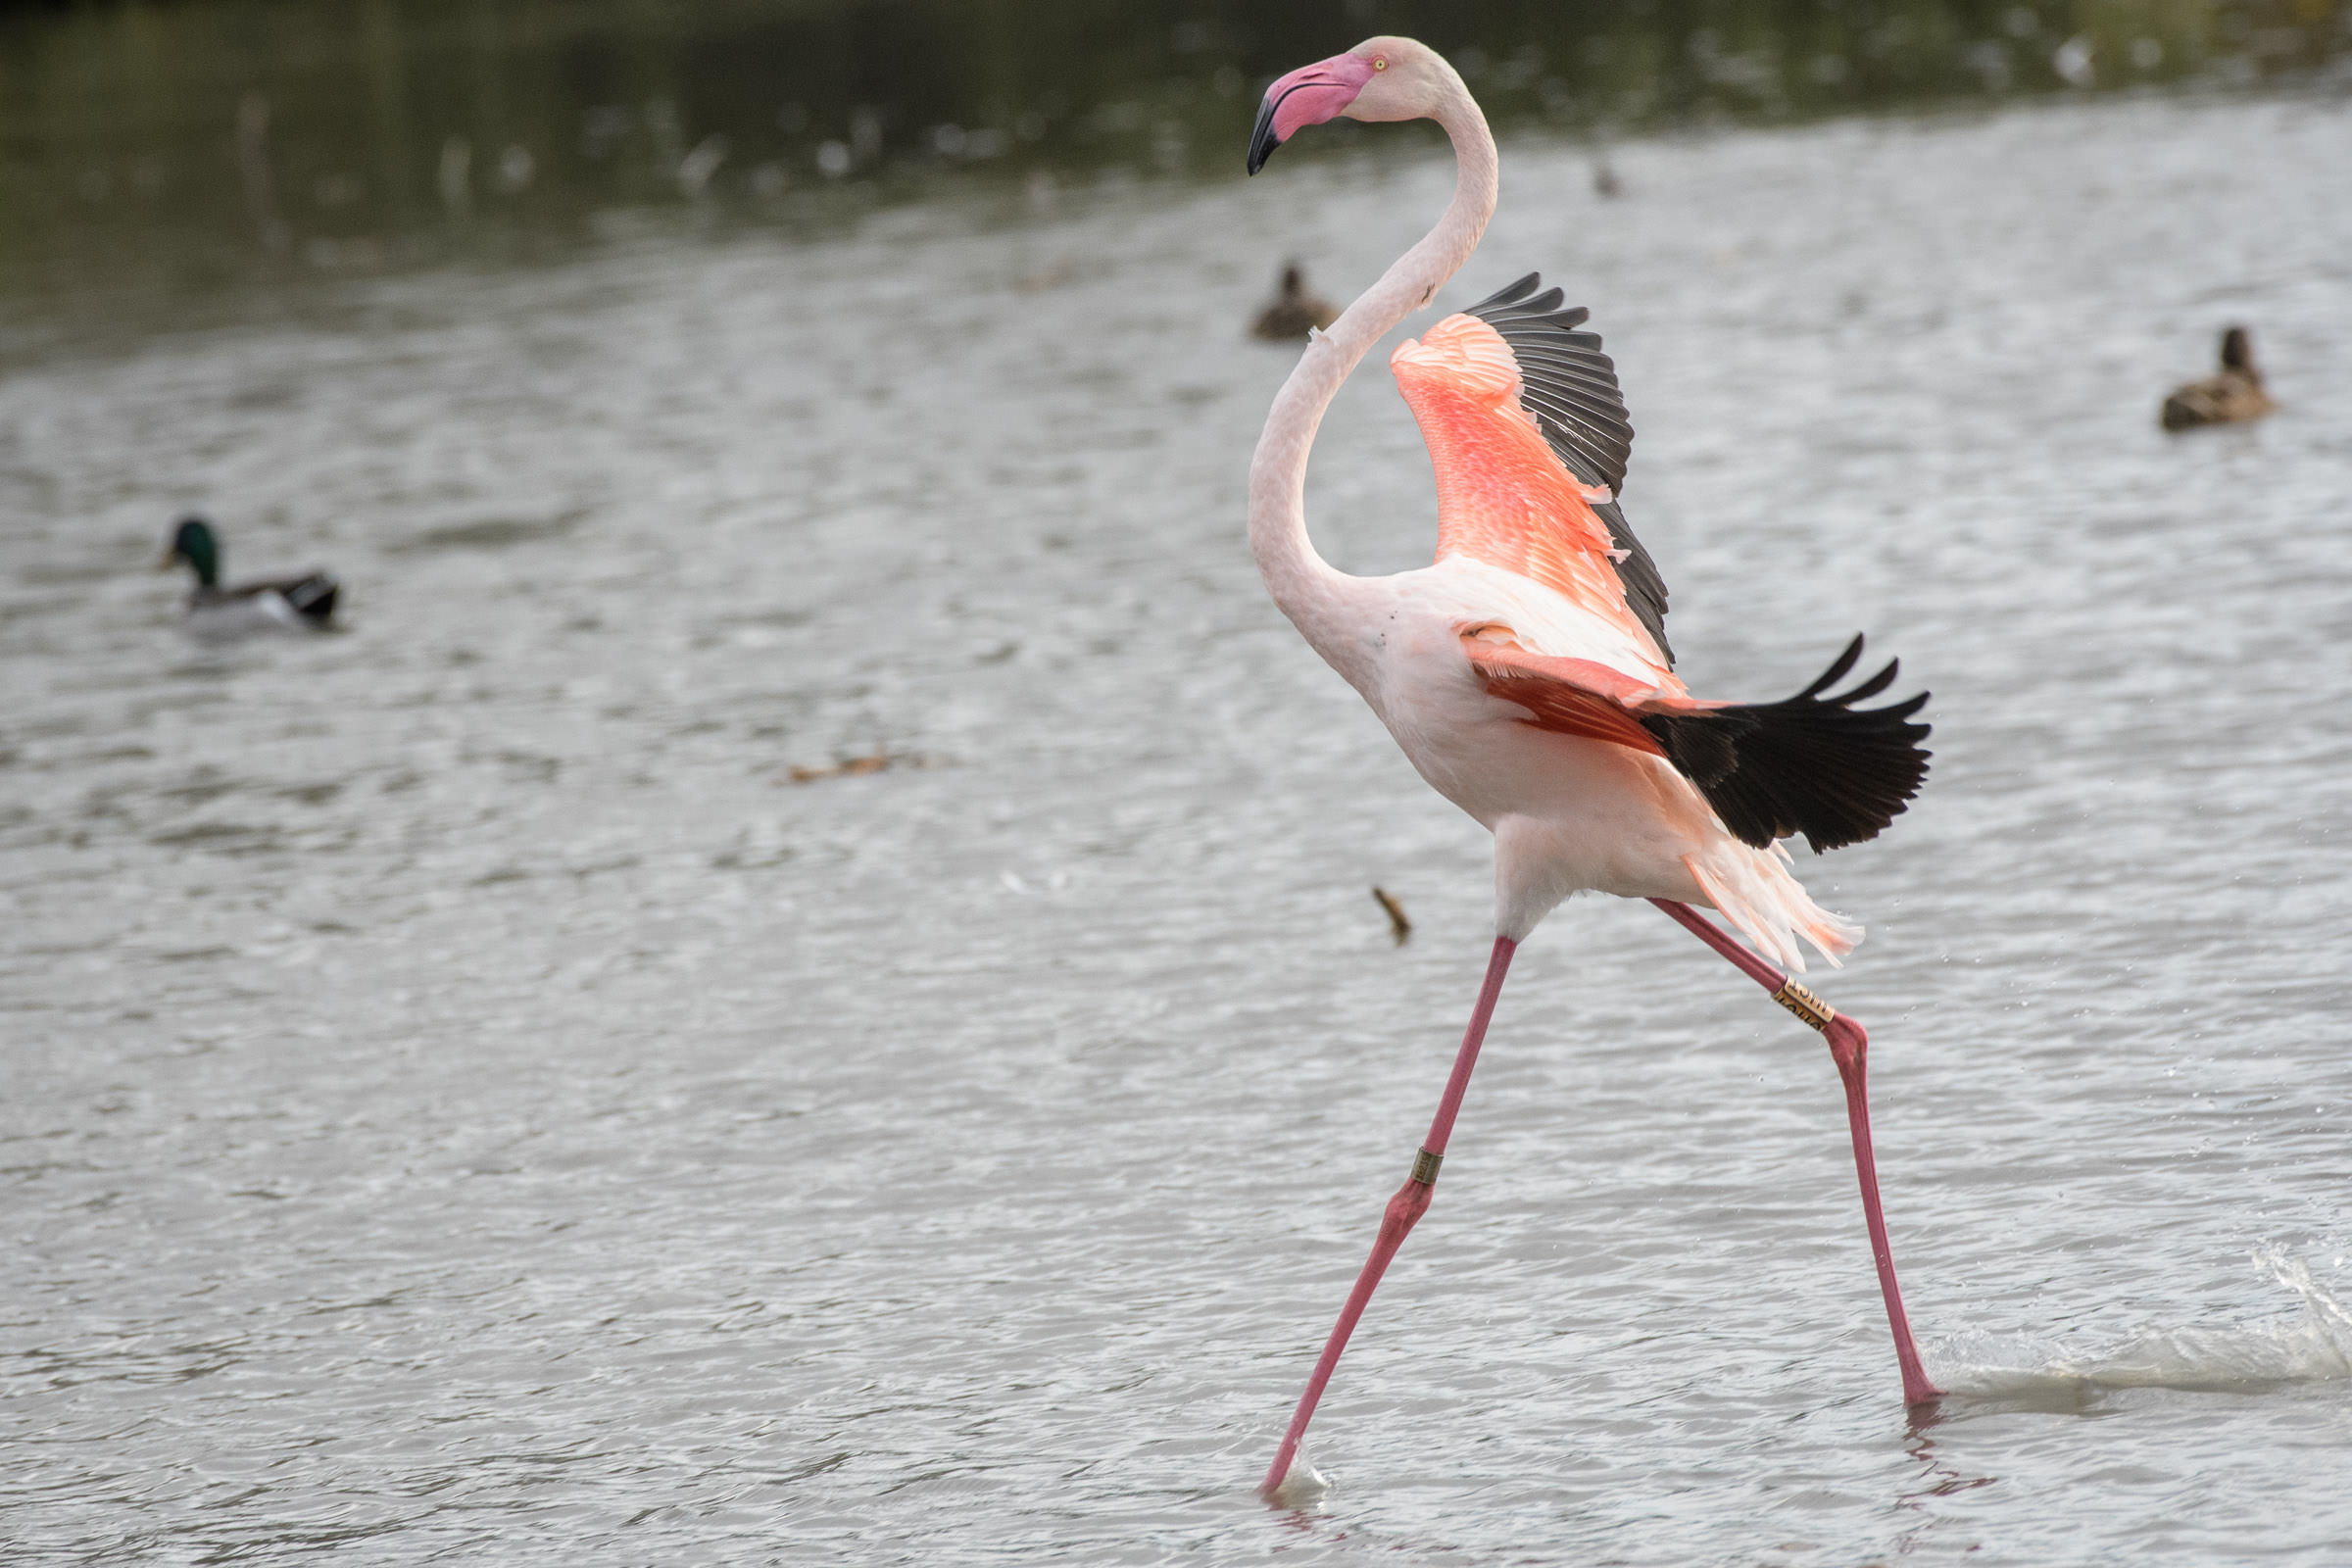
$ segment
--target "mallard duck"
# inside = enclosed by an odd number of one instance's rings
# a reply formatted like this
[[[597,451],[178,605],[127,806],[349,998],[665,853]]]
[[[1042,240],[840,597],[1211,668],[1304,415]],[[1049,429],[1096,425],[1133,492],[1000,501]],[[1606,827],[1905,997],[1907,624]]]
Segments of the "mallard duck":
[[[1328,328],[1340,315],[1337,308],[1305,288],[1300,268],[1295,263],[1287,264],[1281,274],[1279,296],[1259,313],[1251,326],[1252,335],[1268,341],[1295,342],[1307,336],[1311,329]]]
[[[2270,414],[2276,407],[2264,388],[2262,375],[2252,360],[2249,335],[2243,327],[2232,325],[2223,333],[2220,350],[2221,368],[2215,375],[2180,387],[2167,397],[2159,416],[2164,429],[2175,431],[2200,425],[2250,420]]]
[[[209,520],[193,514],[179,520],[158,569],[168,569],[184,562],[195,573],[196,583],[188,602],[182,626],[191,634],[208,640],[232,638],[263,632],[316,632],[329,629],[340,587],[333,575],[320,571],[245,582],[224,587],[220,582],[220,548]]]

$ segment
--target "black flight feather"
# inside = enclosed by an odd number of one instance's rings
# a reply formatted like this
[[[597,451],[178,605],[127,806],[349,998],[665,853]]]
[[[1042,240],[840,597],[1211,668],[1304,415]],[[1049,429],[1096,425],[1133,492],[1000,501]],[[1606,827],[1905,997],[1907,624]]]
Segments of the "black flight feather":
[[[1643,714],[1640,721],[1659,743],[1671,762],[1699,788],[1731,833],[1756,849],[1779,839],[1801,833],[1817,853],[1873,838],[1904,810],[1924,780],[1932,754],[1919,746],[1932,726],[1910,720],[1929,699],[1925,692],[1883,708],[1864,710],[1853,706],[1886,690],[1897,678],[1898,661],[1836,697],[1824,695],[1855,666],[1865,642],[1858,634],[1823,675],[1793,696],[1776,703],[1733,706],[1699,712]]]

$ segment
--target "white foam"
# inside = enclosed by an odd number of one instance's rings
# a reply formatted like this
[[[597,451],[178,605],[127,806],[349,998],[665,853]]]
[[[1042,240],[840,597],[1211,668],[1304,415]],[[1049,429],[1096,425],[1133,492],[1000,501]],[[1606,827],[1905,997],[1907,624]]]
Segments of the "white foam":
[[[2317,1281],[2303,1259],[2267,1248],[2254,1253],[2252,1259],[2300,1299],[2293,1314],[2252,1324],[2138,1329],[2107,1347],[2071,1347],[2030,1336],[1957,1335],[1938,1343],[1931,1356],[1933,1374],[1949,1393],[1986,1396],[2082,1395],[2097,1388],[2160,1388],[2209,1390],[2352,1378],[2352,1310]]]

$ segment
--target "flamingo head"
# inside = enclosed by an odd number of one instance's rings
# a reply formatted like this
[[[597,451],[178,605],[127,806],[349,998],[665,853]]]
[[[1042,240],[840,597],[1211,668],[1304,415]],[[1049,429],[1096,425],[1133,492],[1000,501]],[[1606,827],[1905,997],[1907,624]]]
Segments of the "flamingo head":
[[[1449,85],[1458,92],[1460,81],[1441,55],[1414,40],[1379,35],[1347,52],[1280,76],[1266,90],[1250,141],[1247,172],[1254,175],[1274,150],[1301,127],[1344,116],[1365,122],[1400,121],[1434,116]]]

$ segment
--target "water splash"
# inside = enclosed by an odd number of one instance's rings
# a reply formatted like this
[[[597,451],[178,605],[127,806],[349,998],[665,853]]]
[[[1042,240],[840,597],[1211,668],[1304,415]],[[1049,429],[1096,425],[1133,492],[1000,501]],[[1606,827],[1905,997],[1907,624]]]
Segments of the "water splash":
[[[2278,1248],[2262,1248],[2251,1258],[2300,1300],[2293,1314],[2246,1325],[2138,1329],[2111,1346],[2090,1348],[2071,1348],[2030,1336],[1960,1335],[1943,1342],[1932,1357],[1936,1374],[1950,1393],[2001,1396],[2082,1396],[2102,1388],[2161,1388],[2207,1391],[2352,1378],[2352,1309],[2312,1276],[2308,1262]]]
[[[1280,1509],[1296,1510],[1310,1508],[1320,1502],[1330,1491],[1330,1482],[1310,1463],[1302,1446],[1281,1484],[1265,1497],[1269,1504]]]

